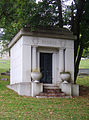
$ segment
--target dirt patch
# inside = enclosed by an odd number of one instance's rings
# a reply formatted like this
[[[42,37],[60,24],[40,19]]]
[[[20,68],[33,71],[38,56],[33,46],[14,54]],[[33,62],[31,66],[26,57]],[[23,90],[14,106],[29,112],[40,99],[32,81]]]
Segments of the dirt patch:
[[[80,96],[88,97],[89,99],[89,87],[83,86],[84,85],[80,86]]]

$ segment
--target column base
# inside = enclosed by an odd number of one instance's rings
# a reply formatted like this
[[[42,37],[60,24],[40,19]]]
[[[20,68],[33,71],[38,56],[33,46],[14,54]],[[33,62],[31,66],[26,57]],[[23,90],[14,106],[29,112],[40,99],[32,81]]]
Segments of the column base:
[[[43,92],[43,83],[36,82],[32,82],[31,85],[32,89],[31,87],[31,96],[34,97],[40,93],[41,92]]]
[[[75,84],[67,83],[61,83],[61,86],[60,86],[62,93],[63,91],[66,95],[73,96],[79,96],[79,85]]]

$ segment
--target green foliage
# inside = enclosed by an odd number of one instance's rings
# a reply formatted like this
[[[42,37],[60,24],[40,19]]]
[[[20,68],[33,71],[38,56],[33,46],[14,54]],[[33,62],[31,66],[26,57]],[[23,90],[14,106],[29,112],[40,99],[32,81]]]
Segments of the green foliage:
[[[82,58],[83,57],[89,57],[89,48],[87,48],[83,50]]]
[[[83,17],[82,19],[80,28],[81,32],[81,42],[83,47],[85,48],[89,48],[89,1],[87,0],[86,1],[86,3],[84,8]]]
[[[30,21],[31,23],[31,19],[30,15],[31,17],[35,12],[36,3],[30,0],[28,1],[29,0],[25,0],[23,3],[23,0],[14,0],[16,1],[12,0],[8,1],[8,2],[4,0],[1,0],[0,2],[2,3],[1,6],[2,9],[0,10],[1,20],[0,19],[1,23],[0,21],[1,25],[0,25],[3,29],[4,28],[5,35],[3,37],[4,40],[8,40],[10,41],[13,37],[21,28],[27,24],[29,24]]]
[[[0,27],[4,28],[5,35],[3,36],[3,40],[6,40],[11,41],[11,40],[20,29],[24,27],[31,27],[29,28],[34,29],[36,25],[37,26],[53,26],[55,22],[56,24],[57,18],[56,20],[57,14],[56,5],[53,5],[51,4],[52,2],[49,4],[50,1],[46,0],[43,0],[43,2],[39,2],[37,5],[34,1],[31,0],[27,1],[29,0],[22,1],[24,0],[17,0],[13,1],[15,0],[8,1],[8,3],[6,6],[6,2],[5,0],[1,0],[0,3],[1,1],[1,8],[3,9],[0,9],[0,13],[1,17],[0,22]],[[3,14],[4,13],[6,14]]]
[[[79,65],[83,51],[83,49],[84,49],[88,48],[89,44],[89,0],[74,0],[74,2],[70,5],[66,5],[64,0],[43,0],[37,4],[34,0],[0,0],[0,27],[4,28],[4,31],[5,33],[2,39],[3,39],[3,44],[4,42],[6,46],[7,45],[19,30],[24,27],[29,27],[31,31],[32,30],[36,29],[36,26],[49,26],[54,27],[54,26],[58,27],[62,27],[64,25],[70,26],[69,29],[77,36],[77,40],[75,41],[74,48],[74,53],[75,73],[74,77],[76,83],[76,81],[78,70]],[[63,11],[61,11],[61,7],[63,4]],[[63,22],[63,25],[59,25],[62,24]],[[70,0],[66,0],[67,1],[69,1]],[[63,21],[62,19],[63,17]],[[61,4],[62,2],[62,5]]]
[[[19,30],[23,27],[29,26],[31,29],[36,28],[36,26],[55,26],[53,25],[58,26],[59,17],[58,8],[57,2],[54,0],[53,1],[47,0],[43,0],[43,1],[38,3],[37,5],[34,1],[35,0],[6,0],[0,0],[0,27],[4,28],[5,33],[7,33],[3,36],[3,40],[6,40],[11,41],[11,40]],[[86,0],[86,3],[83,11],[83,17],[81,23],[81,41],[80,41],[83,45],[83,47],[87,47],[88,46],[89,30],[89,26],[88,22],[89,20],[89,14],[88,16],[89,7],[88,9],[89,4],[88,0]],[[74,24],[73,21],[75,22],[76,20],[76,16],[77,10],[76,3],[78,6],[78,1],[75,1],[75,4],[74,4],[67,6],[65,5],[66,10],[64,8],[62,13],[63,17],[64,25],[70,25],[70,27],[73,31],[74,27],[73,29]],[[64,4],[64,1],[62,1],[62,4]]]
[[[56,1],[54,0],[53,1],[47,0],[43,0],[43,1],[38,3],[37,5],[34,1],[35,0],[6,0],[0,0],[0,27],[4,28],[5,33],[6,33],[3,38],[4,40],[8,40],[10,41],[17,32],[23,27],[29,26],[31,28],[35,28],[35,27],[40,25],[41,26],[54,26],[54,25],[58,26],[59,16],[58,10],[57,8],[58,6]],[[86,0],[85,6],[83,11],[83,17],[81,23],[81,41],[79,42],[83,43],[83,47],[87,47],[88,46],[89,30],[89,25],[88,23],[89,19],[89,14],[88,16],[89,7],[88,9],[89,4],[88,0]],[[77,11],[76,3],[78,6],[78,1],[76,1],[75,4],[73,4],[69,6],[64,5],[66,9],[63,9],[62,15],[63,15],[64,26],[65,25],[70,25],[70,28],[73,29],[73,20],[75,23],[76,19],[76,15]],[[62,0],[63,4],[65,3]]]

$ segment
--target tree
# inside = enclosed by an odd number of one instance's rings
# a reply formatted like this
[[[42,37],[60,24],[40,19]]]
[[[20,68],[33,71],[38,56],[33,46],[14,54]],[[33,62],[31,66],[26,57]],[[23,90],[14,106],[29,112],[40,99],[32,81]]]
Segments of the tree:
[[[64,21],[66,25],[70,25],[70,28],[73,33],[74,34],[78,37],[77,38],[74,43],[74,60],[75,66],[74,77],[74,81],[76,84],[76,80],[79,68],[79,64],[83,53],[83,50],[89,46],[89,38],[88,40],[89,36],[89,16],[88,14],[89,10],[88,5],[89,7],[89,1],[87,0],[74,0],[71,5],[72,6],[67,6],[67,10],[64,11]]]
[[[89,23],[88,25],[89,18],[88,14],[89,8],[88,9],[89,1],[87,0],[78,0],[77,2],[75,1],[76,6],[76,10],[77,10],[74,22],[75,27],[74,25],[73,33],[77,35],[77,40],[75,42],[75,47],[74,45],[75,50],[75,54],[74,58],[75,56],[74,62],[75,60],[75,84],[76,82],[77,75],[78,73],[79,65],[83,51],[84,48],[88,46],[86,45],[89,45],[89,38],[88,40],[89,34]]]
[[[35,28],[35,26],[56,26],[63,27],[62,10],[61,5],[61,1],[59,0],[43,0],[43,2],[39,2],[37,5],[34,1],[30,0],[24,0],[26,1],[20,0],[10,0],[4,1],[6,0],[1,0],[0,3],[0,17],[1,15],[0,24],[1,22],[0,27],[4,28],[4,32],[6,33],[3,38],[4,40],[7,39],[8,41],[12,41],[11,40],[16,33],[23,27],[30,26],[31,29]],[[58,10],[57,8],[58,6]]]
[[[76,82],[77,75],[78,73],[79,65],[83,51],[87,46],[88,48],[89,42],[88,38],[89,36],[89,14],[88,16],[89,8],[89,1],[87,0],[73,0],[72,4],[70,5],[66,5],[65,2],[70,0],[43,0],[43,1],[38,3],[38,4],[33,0],[6,0],[0,0],[0,27],[4,28],[5,34],[3,38],[3,40],[6,40],[11,41],[11,40],[16,33],[23,27],[30,26],[31,30],[35,29],[37,25],[38,26],[45,26],[62,27],[65,25],[67,26],[71,26],[68,28],[77,36],[77,40],[75,40],[74,47],[75,51],[74,52],[75,70],[75,84]],[[63,6],[65,7],[62,7]]]

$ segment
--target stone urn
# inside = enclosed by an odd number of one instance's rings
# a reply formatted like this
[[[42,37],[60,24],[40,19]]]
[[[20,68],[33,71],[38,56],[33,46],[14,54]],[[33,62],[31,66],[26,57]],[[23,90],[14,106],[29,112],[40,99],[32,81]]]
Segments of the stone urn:
[[[39,82],[42,77],[42,73],[38,71],[33,71],[32,73],[31,71],[31,76],[33,81],[35,82]]]
[[[68,72],[61,72],[60,75],[61,80],[66,83],[66,82],[70,82],[71,74]]]

